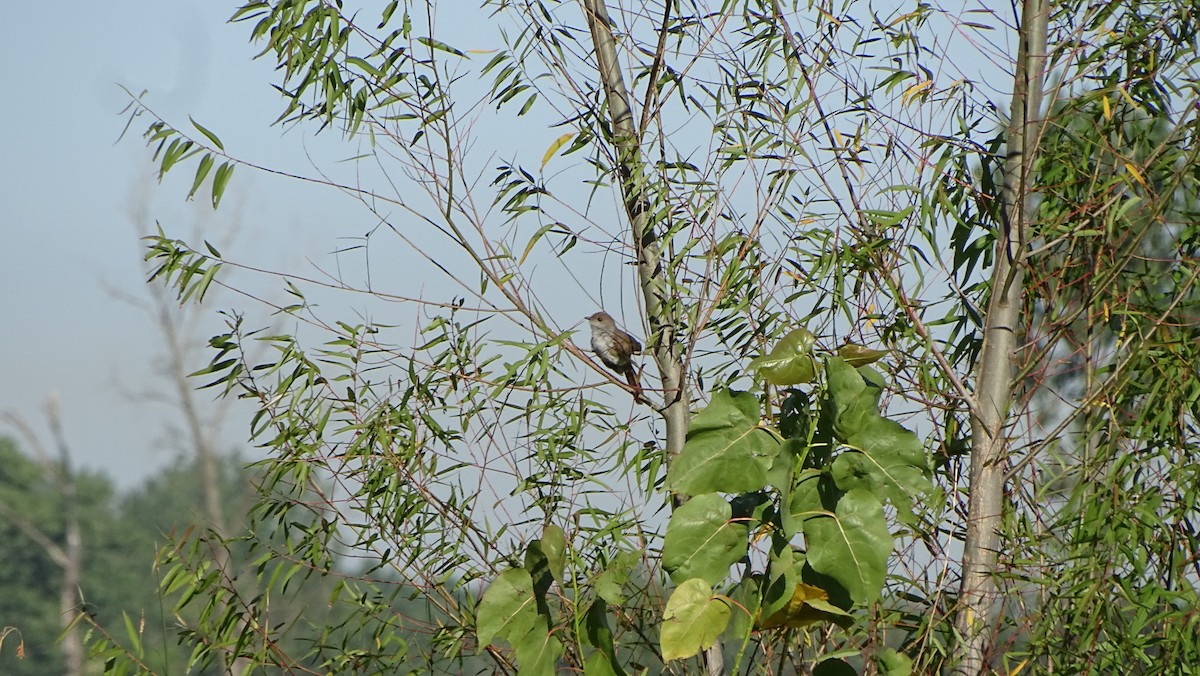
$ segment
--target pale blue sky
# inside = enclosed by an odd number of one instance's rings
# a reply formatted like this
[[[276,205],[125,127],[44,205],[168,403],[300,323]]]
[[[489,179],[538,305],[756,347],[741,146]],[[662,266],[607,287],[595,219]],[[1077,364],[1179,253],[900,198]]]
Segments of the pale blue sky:
[[[0,311],[6,330],[0,334],[0,411],[11,411],[44,428],[41,406],[52,392],[60,393],[68,437],[79,465],[105,470],[126,487],[178,457],[167,430],[180,419],[176,412],[123,394],[165,388],[155,373],[162,343],[149,317],[114,298],[113,292],[146,298],[139,240],[159,220],[171,236],[222,243],[236,223],[239,246],[222,252],[261,266],[312,275],[315,266],[355,273],[359,254],[332,254],[378,224],[375,216],[339,193],[239,168],[222,208],[214,214],[204,198],[185,204],[192,166],[178,168],[160,188],[153,179],[149,152],[139,138],[147,119],[138,119],[119,143],[128,98],[119,85],[136,92],[148,90],[147,103],[174,124],[185,126],[189,115],[219,134],[233,156],[262,165],[312,176],[314,160],[323,171],[355,171],[355,165],[337,162],[363,151],[334,132],[318,137],[270,126],[282,110],[279,96],[272,88],[273,60],[253,61],[259,48],[248,43],[250,25],[225,23],[237,2],[117,0],[106,3],[18,3],[6,8],[10,37],[0,42],[5,102],[0,118]],[[477,136],[487,144],[474,159],[489,170],[520,152],[532,167],[562,130],[536,111],[516,122],[506,117],[500,131]],[[548,260],[534,274],[564,329],[598,307],[599,270],[565,269]],[[372,283],[395,293],[432,294],[446,301],[453,290],[424,288],[420,273],[408,265],[402,243],[395,238],[372,245]],[[486,50],[502,47],[496,25],[475,4],[443,22],[465,37],[459,47]],[[611,296],[608,289],[628,286],[628,271],[616,256],[603,259],[608,308],[633,309],[633,293]],[[615,204],[593,203],[581,183],[578,203],[592,224],[619,232]],[[239,302],[218,296],[206,311],[207,322],[192,333],[199,345],[221,328],[215,311]],[[245,447],[244,415],[222,430],[224,448]],[[279,280],[267,284],[238,277],[238,285],[279,298]],[[967,58],[952,62],[977,81],[987,61]],[[202,367],[209,355],[199,350],[195,366]]]
[[[44,431],[43,403],[52,392],[59,392],[68,439],[78,465],[105,470],[126,487],[176,458],[166,426],[180,418],[168,408],[129,398],[123,392],[165,389],[154,373],[162,344],[148,316],[115,299],[111,290],[146,298],[138,235],[157,218],[172,235],[190,238],[197,218],[205,218],[205,236],[221,242],[232,220],[240,222],[240,240],[264,253],[257,262],[292,266],[336,247],[335,237],[362,234],[372,223],[368,214],[338,204],[337,197],[245,171],[237,173],[225,205],[214,215],[205,201],[183,202],[191,176],[185,168],[159,188],[151,176],[150,153],[139,138],[147,123],[139,118],[119,143],[128,96],[117,85],[150,92],[146,101],[167,118],[186,125],[188,114],[220,134],[229,150],[261,163],[307,170],[306,149],[319,158],[331,145],[268,126],[279,113],[279,97],[269,86],[273,63],[253,61],[248,26],[224,23],[235,4],[197,0],[148,1],[118,0],[105,3],[16,3],[6,7],[7,38],[0,42],[5,100],[0,120],[0,307],[5,329],[0,336],[0,410],[19,414]],[[245,426],[236,421],[222,434],[226,448],[237,447],[245,437]],[[202,341],[220,326],[214,319],[196,339]],[[148,216],[135,226],[135,213],[140,203]]]
[[[238,2],[116,0],[108,3],[23,3],[8,8],[12,39],[0,42],[0,58],[11,67],[3,78],[7,103],[0,115],[0,214],[0,307],[6,328],[0,340],[0,410],[20,415],[45,434],[44,403],[53,392],[60,396],[67,435],[78,466],[106,471],[126,488],[178,458],[181,416],[170,407],[130,395],[171,392],[158,375],[163,344],[150,317],[115,298],[114,293],[146,299],[140,237],[160,221],[168,234],[198,245],[201,239],[224,243],[232,226],[238,228],[237,247],[220,247],[225,255],[260,266],[318,277],[317,267],[347,273],[351,282],[362,283],[361,252],[334,254],[377,225],[378,219],[343,194],[239,168],[220,210],[214,213],[203,194],[193,203],[184,202],[195,165],[180,165],[159,187],[141,135],[149,121],[139,117],[119,142],[126,119],[118,113],[130,102],[121,85],[134,92],[148,91],[146,103],[174,124],[186,128],[189,115],[220,136],[228,152],[244,161],[305,175],[343,171],[346,182],[368,168],[338,162],[364,151],[335,132],[313,137],[307,130],[270,127],[282,110],[272,59],[252,60],[260,48],[248,43],[251,25],[225,23]],[[429,288],[397,237],[371,244],[372,288],[449,300],[457,290]],[[489,170],[521,151],[537,159],[563,130],[531,114],[521,119],[531,136],[510,127],[489,136],[477,159]],[[491,50],[502,46],[496,26],[475,4],[446,22],[470,49]],[[551,284],[567,327],[595,309],[588,290],[596,283],[573,278],[581,271],[571,270],[567,280]],[[188,333],[195,340],[194,369],[206,365],[205,341],[223,328],[217,310],[254,304],[227,295],[207,304],[204,323]],[[221,429],[223,449],[246,448],[245,410]],[[353,320],[362,296],[322,297],[323,308],[339,307],[337,319]],[[281,281],[238,278],[237,285],[270,298],[281,298]],[[384,319],[412,335],[411,308],[387,308]],[[627,273],[619,260],[605,259],[610,270]]]

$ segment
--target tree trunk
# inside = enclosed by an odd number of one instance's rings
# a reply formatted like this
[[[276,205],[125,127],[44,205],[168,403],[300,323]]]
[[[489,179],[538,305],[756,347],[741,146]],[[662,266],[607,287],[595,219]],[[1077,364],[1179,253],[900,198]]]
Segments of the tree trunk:
[[[82,676],[84,671],[85,652],[83,642],[74,620],[80,610],[78,601],[82,581],[83,563],[82,535],[79,518],[76,484],[71,466],[69,449],[65,439],[57,397],[52,397],[47,406],[47,410],[51,431],[58,455],[58,471],[64,514],[64,542],[59,563],[62,570],[62,578],[59,590],[60,619],[66,631],[61,640],[67,676]]]
[[[956,673],[975,675],[987,671],[994,615],[998,596],[994,575],[1000,546],[1000,528],[1002,519],[1008,416],[1014,396],[1014,373],[1013,356],[1017,351],[1018,326],[1024,298],[1024,271],[1028,226],[1034,216],[1032,175],[1041,129],[1040,115],[1045,75],[1047,28],[1046,0],[1025,0],[1022,10],[1017,61],[1004,176],[1003,208],[1004,224],[998,236],[982,349],[976,371],[976,407],[972,417],[972,443],[966,535],[956,627],[959,638],[956,651]]]
[[[650,331],[647,347],[659,370],[664,399],[661,411],[665,425],[665,448],[668,464],[682,449],[690,423],[690,398],[683,361],[683,345],[676,335],[680,322],[677,304],[669,301],[661,263],[662,253],[656,230],[649,220],[651,211],[645,188],[646,180],[641,159],[639,130],[635,128],[630,101],[616,53],[616,43],[604,0],[583,0],[584,10],[593,40],[600,80],[603,86],[615,145],[618,152],[617,170],[638,259],[639,281]],[[715,675],[725,673],[721,645],[719,641],[703,653],[707,674]],[[656,56],[655,66],[646,81],[653,88],[661,62],[662,47],[660,43]],[[670,11],[671,3],[667,3],[666,11]]]

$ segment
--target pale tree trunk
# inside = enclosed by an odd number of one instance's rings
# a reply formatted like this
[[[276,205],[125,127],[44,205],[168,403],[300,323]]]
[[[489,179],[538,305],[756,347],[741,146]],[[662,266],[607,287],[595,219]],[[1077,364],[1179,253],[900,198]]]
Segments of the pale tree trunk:
[[[70,460],[70,454],[63,429],[58,398],[54,394],[47,403],[47,417],[58,458],[57,463],[52,460],[32,428],[22,419],[12,414],[5,414],[4,419],[17,429],[35,454],[40,460],[47,475],[53,477],[58,487],[63,505],[64,531],[62,543],[56,542],[12,506],[0,502],[0,514],[46,552],[61,572],[58,594],[59,617],[64,631],[61,641],[66,676],[83,676],[86,651],[75,621],[80,611],[80,591],[84,566],[83,555],[83,537],[80,525],[76,484]]]
[[[994,576],[1000,545],[1009,414],[1014,396],[1014,357],[1018,349],[1019,321],[1024,300],[1023,285],[1028,228],[1033,216],[1033,167],[1041,132],[1041,110],[1045,73],[1047,30],[1047,0],[1024,0],[1022,11],[1010,123],[1007,135],[1008,153],[1004,170],[1004,224],[997,236],[990,300],[985,321],[983,345],[977,366],[975,396],[977,406],[972,415],[972,441],[966,533],[959,602],[955,623],[959,638],[956,650],[956,673],[974,675],[988,671],[998,594]]]
[[[161,287],[153,287],[156,317],[166,342],[169,371],[168,376],[175,391],[178,403],[185,420],[192,452],[197,460],[204,503],[204,513],[210,529],[223,541],[229,533],[224,507],[220,462],[212,435],[212,427],[202,420],[194,389],[188,377],[187,355],[188,351],[178,326],[180,317],[174,310],[174,306]],[[229,551],[223,546],[212,548],[214,564],[232,580],[238,577],[230,568]],[[236,658],[228,669],[231,676],[240,676],[251,664],[245,658]],[[245,620],[239,620],[239,626],[245,631]]]
[[[63,576],[59,593],[60,616],[67,630],[61,640],[66,666],[66,673],[71,676],[83,674],[85,653],[82,639],[74,622],[75,616],[79,609],[79,595],[82,581],[83,563],[82,535],[78,515],[78,505],[76,485],[71,465],[70,455],[63,429],[58,398],[54,396],[48,403],[48,417],[59,458],[61,492],[63,499],[65,527],[64,532],[64,557],[60,564]]]
[[[663,277],[662,254],[657,231],[649,221],[651,210],[645,187],[645,177],[641,155],[639,129],[634,123],[630,100],[616,52],[616,42],[604,0],[583,0],[584,12],[590,29],[613,136],[612,140],[618,152],[617,169],[638,260],[639,279],[649,331],[647,348],[656,363],[662,383],[663,405],[660,411],[665,423],[665,448],[668,464],[682,449],[690,422],[690,397],[683,361],[684,347],[677,334],[680,324],[679,305],[667,297],[667,285]],[[707,672],[713,675],[725,673],[721,645],[719,641],[703,653]],[[651,88],[658,79],[666,34],[662,31],[653,66],[646,81]],[[640,128],[645,129],[649,115],[644,115]],[[654,100],[653,91],[645,99],[650,106]],[[669,12],[674,3],[666,3],[665,11]],[[664,30],[667,17],[663,16]]]

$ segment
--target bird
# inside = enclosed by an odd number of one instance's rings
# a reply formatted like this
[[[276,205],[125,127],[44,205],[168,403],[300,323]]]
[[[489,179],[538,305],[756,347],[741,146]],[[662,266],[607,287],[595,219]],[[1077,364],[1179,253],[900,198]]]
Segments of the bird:
[[[591,345],[593,350],[607,367],[623,375],[634,392],[635,402],[641,403],[641,388],[636,371],[631,360],[633,354],[641,354],[642,346],[638,340],[618,327],[611,316],[602,310],[586,317],[591,329]]]

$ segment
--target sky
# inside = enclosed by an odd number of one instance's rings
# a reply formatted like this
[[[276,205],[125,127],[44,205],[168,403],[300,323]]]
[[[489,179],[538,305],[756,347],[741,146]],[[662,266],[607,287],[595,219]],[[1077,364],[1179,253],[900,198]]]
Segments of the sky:
[[[160,225],[168,235],[194,245],[210,240],[229,258],[317,278],[326,271],[347,272],[358,285],[367,280],[361,252],[345,251],[378,225],[378,218],[345,195],[288,179],[238,168],[219,209],[214,213],[203,190],[194,201],[187,201],[195,164],[181,164],[160,183],[142,135],[150,121],[144,115],[127,126],[130,92],[175,126],[186,129],[190,117],[219,135],[230,155],[257,165],[310,176],[328,172],[370,171],[345,160],[363,153],[362,139],[348,142],[337,132],[314,135],[309,127],[272,126],[283,109],[272,58],[253,60],[262,47],[249,43],[250,23],[226,23],[239,2],[114,0],[107,3],[20,3],[6,9],[9,25],[22,27],[0,43],[0,59],[25,67],[8,69],[3,77],[9,103],[0,112],[0,309],[6,330],[0,333],[0,414],[17,416],[35,430],[44,446],[50,447],[45,408],[50,397],[58,399],[66,438],[75,467],[106,473],[124,490],[177,461],[186,450],[183,420],[163,373],[166,348],[157,323],[142,308],[150,299],[142,238]],[[371,288],[449,300],[456,290],[426,287],[407,260],[418,257],[394,236],[371,244]],[[256,457],[246,438],[251,411],[242,403],[220,403],[207,389],[199,397],[212,428],[219,430],[219,450]],[[224,329],[220,311],[248,304],[217,289],[183,333],[190,338],[190,370],[208,364],[207,339]],[[535,137],[514,133],[492,134],[481,154],[487,170],[529,146],[538,158],[563,130],[523,117]],[[542,279],[565,272],[569,287],[554,283],[566,327],[593,310],[592,284],[576,270],[542,269]],[[502,46],[498,30],[483,11],[438,18],[464,37],[459,45],[485,53]],[[242,272],[222,273],[240,289],[283,300],[280,279],[248,279]],[[354,306],[355,297],[324,295],[324,310],[339,302],[339,317],[404,322],[394,315],[374,317]],[[15,435],[16,429],[0,420],[0,435]],[[618,259],[605,264],[627,278]]]
[[[335,157],[335,144],[269,126],[281,111],[278,94],[270,88],[273,62],[254,60],[248,25],[225,23],[235,4],[202,0],[143,1],[115,0],[103,3],[15,3],[5,8],[10,31],[0,45],[0,58],[9,66],[2,77],[7,100],[0,115],[0,306],[5,330],[0,333],[0,411],[21,417],[48,442],[45,405],[50,396],[58,396],[66,438],[76,467],[105,472],[126,489],[178,459],[178,412],[162,402],[169,391],[160,375],[165,345],[151,317],[128,301],[148,302],[140,239],[158,220],[171,235],[187,240],[237,241],[262,253],[256,260],[294,269],[333,250],[336,237],[359,235],[372,225],[369,215],[331,196],[264,175],[237,172],[221,209],[214,213],[206,200],[184,201],[192,177],[188,167],[158,184],[142,136],[147,120],[135,120],[123,137],[129,94],[146,91],[146,102],[162,116],[185,125],[189,115],[221,136],[227,149],[256,162],[304,171],[314,158]],[[205,364],[204,340],[220,329],[221,298],[214,298],[194,337],[196,369]],[[235,410],[220,434],[222,449],[246,451],[244,413]],[[213,394],[203,393],[199,401],[212,407]],[[13,428],[0,422],[0,434],[12,434]]]
[[[20,26],[0,42],[0,57],[11,66],[2,77],[7,103],[0,111],[0,308],[6,330],[0,332],[0,412],[21,417],[46,439],[45,401],[59,398],[66,436],[76,466],[106,473],[126,489],[178,459],[181,415],[169,405],[169,384],[162,378],[164,342],[152,317],[128,301],[145,304],[149,299],[140,238],[160,224],[168,234],[194,244],[207,239],[228,255],[274,269],[307,273],[354,268],[353,253],[336,253],[375,227],[378,219],[346,196],[296,181],[238,169],[220,209],[214,213],[205,197],[186,202],[193,166],[181,166],[160,185],[141,135],[149,121],[143,116],[126,127],[130,94],[145,92],[145,104],[178,126],[187,127],[189,116],[219,135],[229,153],[248,162],[301,174],[357,169],[342,161],[362,151],[335,132],[316,136],[302,129],[271,126],[282,110],[271,59],[253,60],[260,47],[249,43],[250,25],[226,23],[237,2],[112,0],[106,3],[19,3],[5,9],[10,26]],[[592,289],[600,288],[610,300],[604,307],[622,319],[609,291],[588,271],[558,268],[549,260],[534,272],[537,283],[553,287],[564,327],[601,305]],[[372,285],[391,281],[390,291],[449,297],[450,292],[414,284],[399,237],[372,245]],[[522,132],[485,135],[489,168],[522,149],[537,157],[563,132],[551,123],[522,118]],[[215,293],[186,334],[193,339],[192,365],[196,370],[207,364],[206,339],[223,328],[217,310],[237,305],[236,300]],[[246,452],[246,410],[218,408],[207,390],[199,399],[225,421],[220,427],[221,450]],[[442,19],[467,36],[459,46],[484,50],[501,47],[496,28],[471,12]],[[278,297],[280,285],[238,277],[238,287]],[[604,210],[586,193],[579,199],[592,223],[605,223]],[[617,259],[603,262],[615,278],[629,277]],[[633,293],[621,293],[620,305],[631,308]],[[0,422],[0,435],[13,432]],[[970,78],[987,81],[971,69]]]

